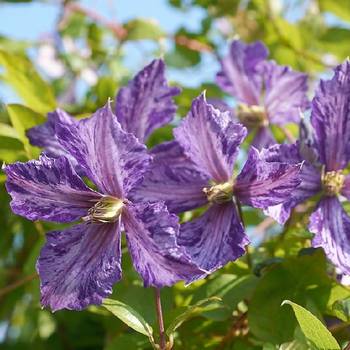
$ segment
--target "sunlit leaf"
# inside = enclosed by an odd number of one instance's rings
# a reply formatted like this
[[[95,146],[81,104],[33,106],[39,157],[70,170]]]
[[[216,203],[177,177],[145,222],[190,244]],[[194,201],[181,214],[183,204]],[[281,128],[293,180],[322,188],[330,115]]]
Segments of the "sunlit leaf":
[[[165,37],[165,33],[156,21],[149,19],[136,18],[130,21],[125,24],[125,28],[127,32],[126,40],[146,40],[144,39],[153,40],[158,40]]]
[[[153,332],[152,328],[144,319],[141,315],[128,305],[116,300],[109,299],[105,299],[102,305],[104,307],[117,317],[131,328],[138,332],[147,336],[151,339],[153,339]]]
[[[31,146],[27,137],[26,136],[26,131],[32,127],[40,124],[45,122],[45,118],[40,114],[25,106],[17,104],[8,104],[7,107],[8,113],[12,124],[17,134],[29,156],[34,156],[37,152],[35,148]]]
[[[350,2],[347,0],[336,0],[338,1],[330,0],[318,0],[318,2],[322,11],[330,12],[343,19],[347,21],[350,21]]]
[[[315,344],[318,349],[325,350],[335,350],[340,349],[340,346],[332,335],[322,322],[310,312],[301,306],[288,300],[284,300],[282,305],[290,305],[294,312],[302,331],[308,340]]]
[[[40,113],[46,113],[54,109],[56,105],[54,94],[50,86],[41,78],[28,58],[22,55],[6,52],[4,50],[0,50],[0,66],[4,67],[5,71],[2,78],[7,82],[31,109]]]

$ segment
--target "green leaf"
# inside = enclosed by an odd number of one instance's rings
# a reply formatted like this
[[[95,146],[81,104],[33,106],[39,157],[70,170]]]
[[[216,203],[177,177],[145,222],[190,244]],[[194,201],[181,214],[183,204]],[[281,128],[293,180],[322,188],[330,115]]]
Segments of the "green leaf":
[[[19,139],[19,136],[17,132],[14,128],[9,125],[2,123],[0,123],[0,136],[10,137],[12,138]]]
[[[28,58],[22,55],[6,52],[0,49],[0,65],[4,67],[5,71],[2,78],[9,84],[30,108],[40,113],[46,113],[54,109],[56,105],[54,94],[50,86],[41,78]]]
[[[7,108],[10,119],[13,126],[18,135],[19,140],[23,143],[25,149],[29,156],[33,156],[37,153],[35,148],[31,146],[27,137],[26,136],[26,130],[30,129],[30,128],[42,123],[47,119],[40,114],[36,112],[25,106],[18,104],[8,104]]]
[[[223,273],[199,287],[194,295],[195,300],[212,297],[215,296],[221,298],[224,303],[229,306],[231,310],[235,310],[239,302],[250,297],[255,287],[258,280],[256,276],[252,275],[248,275],[238,276],[234,274],[229,274]]]
[[[350,298],[348,298],[346,299],[337,301],[333,304],[332,308],[333,314],[341,320],[345,322],[349,322],[350,320]]]
[[[327,306],[327,314],[333,315],[338,318],[344,321],[350,321],[350,292],[349,288],[337,283],[334,283],[330,292],[328,301]]]
[[[335,0],[337,1],[331,0],[319,0],[319,5],[321,10],[325,12],[331,12],[340,18],[346,20],[346,21],[350,21],[350,2],[347,0]]]
[[[305,344],[298,340],[293,340],[292,342],[284,343],[280,345],[279,350],[310,350],[310,347],[306,344]]]
[[[282,306],[287,304],[292,307],[298,322],[300,326],[302,331],[307,339],[311,341],[319,349],[330,350],[334,350],[341,349],[339,345],[328,329],[324,326],[322,322],[310,312],[304,308],[299,305],[288,300],[282,301]]]
[[[23,144],[17,139],[10,137],[0,135],[0,160],[4,161],[7,163],[11,163],[15,161],[20,159],[19,155],[22,155],[24,159],[23,160],[27,159],[24,155],[23,146]],[[23,154],[20,153],[22,152]]]
[[[186,321],[192,318],[200,315],[207,312],[223,307],[223,304],[220,298],[216,297],[211,297],[213,298],[204,299],[193,305],[188,307],[185,311],[174,319],[169,326],[166,331],[169,336]]]
[[[153,40],[158,40],[167,36],[163,30],[156,21],[148,19],[137,18],[130,21],[125,24],[125,28],[127,32],[126,40],[146,40],[144,39]]]
[[[350,30],[346,28],[338,27],[331,27],[326,30],[318,39],[314,44],[327,53],[332,53],[336,55],[340,60],[343,60],[349,55],[348,42],[350,35]]]
[[[306,305],[308,300],[312,300],[318,309],[324,312],[327,310],[328,301],[332,287],[332,281],[327,272],[326,260],[324,254],[321,250],[314,250],[312,255],[307,255],[296,257],[287,258],[281,263],[277,263],[265,268],[263,275],[258,282],[249,303],[248,316],[248,320],[251,332],[261,340],[277,344],[288,342],[293,340],[294,331],[297,326],[293,313],[289,310],[281,310],[280,306],[284,299],[292,299],[302,305]]]
[[[102,305],[104,307],[117,317],[123,322],[136,331],[149,337],[150,340],[153,341],[153,332],[152,328],[144,319],[141,315],[128,305],[116,300],[109,299],[105,299]]]

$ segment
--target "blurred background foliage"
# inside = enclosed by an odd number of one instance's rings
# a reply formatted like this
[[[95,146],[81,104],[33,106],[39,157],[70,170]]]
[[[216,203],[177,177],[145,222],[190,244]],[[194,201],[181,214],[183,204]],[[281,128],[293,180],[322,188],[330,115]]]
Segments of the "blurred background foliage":
[[[16,16],[16,8],[54,8],[56,17],[51,29],[33,39],[20,39],[15,33],[0,34],[0,158],[2,162],[24,161],[37,157],[41,150],[30,145],[25,134],[26,129],[43,122],[47,113],[58,106],[79,117],[90,114],[103,104],[141,68],[153,58],[161,56],[165,58],[171,83],[184,89],[176,99],[179,109],[174,123],[155,132],[149,140],[149,147],[171,137],[171,129],[188,110],[192,99],[206,88],[208,98],[223,98],[231,102],[214,84],[215,73],[219,70],[218,58],[227,51],[229,39],[237,37],[249,42],[261,39],[268,47],[274,60],[310,74],[310,98],[318,78],[331,75],[331,69],[350,54],[350,1],[344,0],[164,0],[57,1],[53,2],[10,0],[0,2],[0,22],[23,26]],[[175,349],[299,349],[329,349],[335,338],[343,349],[350,338],[350,290],[326,261],[323,251],[309,248],[311,235],[305,230],[308,212],[296,213],[284,228],[252,209],[245,209],[243,215],[253,244],[245,257],[227,266],[209,277],[186,288],[181,284],[162,290],[162,297],[166,325]],[[54,314],[40,308],[39,281],[34,268],[46,231],[57,227],[52,224],[28,221],[11,213],[4,185],[5,175],[0,173],[0,349],[105,349],[149,349],[150,326],[157,338],[153,291],[143,288],[126,253],[123,260],[124,279],[115,286],[111,302],[103,307],[94,307],[82,312],[61,311]],[[121,2],[124,6],[148,8],[149,18],[136,15],[119,22],[118,6]],[[161,14],[160,6],[179,19],[174,25],[163,25],[168,19]],[[44,21],[45,12],[41,10],[30,22]],[[283,300],[290,300],[304,308],[293,304],[281,306]],[[10,9],[14,8],[12,18],[4,18]],[[296,134],[298,129],[291,125],[290,132]],[[187,219],[197,213],[185,213]],[[329,331],[318,322],[319,318]],[[31,25],[24,29],[30,33]]]

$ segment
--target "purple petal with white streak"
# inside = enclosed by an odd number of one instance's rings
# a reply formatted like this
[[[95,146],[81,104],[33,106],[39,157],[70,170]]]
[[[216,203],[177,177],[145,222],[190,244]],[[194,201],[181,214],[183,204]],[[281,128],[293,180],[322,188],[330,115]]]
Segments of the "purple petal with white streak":
[[[308,161],[304,161],[299,175],[301,182],[298,187],[291,191],[290,196],[282,203],[278,205],[270,207],[264,210],[264,213],[272,217],[281,224],[284,224],[289,217],[293,208],[316,194],[321,190],[321,182],[320,171],[313,166]],[[281,162],[291,164],[300,163],[303,159],[300,154],[299,149],[299,143],[290,145],[284,144],[271,146],[270,148],[262,150],[261,155],[267,162]]]
[[[185,156],[182,149],[175,140],[161,144],[152,149],[150,153],[153,159],[149,169],[146,173],[144,179],[141,184],[134,189],[130,194],[130,198],[134,201],[157,202],[164,201],[169,211],[174,213],[178,213],[200,207],[207,203],[207,199],[202,189],[208,186],[209,178],[198,170],[196,166]]]
[[[79,172],[79,167],[74,157],[73,157],[66,151],[62,147],[58,141],[57,136],[55,130],[55,124],[58,123],[69,125],[73,125],[76,121],[74,118],[64,111],[60,109],[56,109],[54,112],[50,112],[47,116],[47,121],[43,124],[39,125],[27,130],[26,134],[29,140],[32,145],[44,148],[45,154],[49,156],[54,158],[58,157],[62,155],[66,156],[76,168]]]
[[[268,116],[269,121],[274,124],[278,124],[283,125],[292,122],[298,122],[300,119],[300,111],[303,111],[309,107],[309,102],[307,98],[307,75],[293,70],[290,67],[277,65],[274,61],[267,61],[262,64],[260,68],[264,75],[264,87],[265,91],[264,98],[264,103]]]
[[[293,165],[285,163],[273,162],[267,162],[254,147],[251,147],[248,156],[248,158],[242,170],[236,179],[234,190],[235,195],[243,204],[262,209],[282,203],[290,197],[290,193],[300,184],[299,174],[301,165],[297,164]]]
[[[334,77],[330,80],[321,80],[312,103],[312,107],[311,122],[315,131],[316,144],[321,162],[326,165],[326,171],[338,170],[345,168],[350,159],[350,61],[346,60],[343,64],[338,66],[335,70]]]
[[[259,150],[260,150],[265,147],[268,147],[274,144],[276,144],[276,141],[271,131],[268,127],[260,127],[256,132],[256,133],[252,141],[251,146],[253,146]]]
[[[49,307],[54,311],[62,309],[80,310],[92,304],[101,304],[103,299],[112,293],[112,287],[121,277],[121,258],[120,227],[118,223],[112,224],[82,224],[60,231],[55,231],[47,233],[47,241],[40,254],[37,264],[37,268],[41,282],[41,304],[45,307]]]
[[[12,197],[11,208],[16,214],[21,215],[31,220],[44,220],[60,222],[70,222],[78,219],[86,215],[88,210],[102,196],[88,188],[74,170],[68,159],[62,156],[58,158],[49,158],[42,155],[39,160],[35,160],[24,163],[17,162],[13,164],[6,166],[4,170],[7,175],[6,189]]]
[[[194,100],[190,111],[179,127],[173,130],[175,138],[184,150],[184,152],[207,176],[216,181],[220,182],[227,181],[232,175],[234,165],[238,152],[238,148],[245,137],[247,133],[246,128],[239,124],[232,122],[229,113],[224,113],[217,110],[206,102],[204,93]]]
[[[57,139],[55,132],[55,123],[58,122],[69,125],[73,124],[76,122],[74,118],[64,111],[60,109],[57,109],[53,112],[48,113],[47,117],[47,121],[43,124],[36,126],[32,128],[27,131],[27,135],[32,145],[33,145],[45,148],[46,153],[50,156],[58,156],[64,154],[64,152],[61,147]]]
[[[56,131],[61,145],[74,156],[87,175],[103,193],[115,196],[119,198],[124,198],[131,189],[141,181],[151,159],[146,150],[145,146],[139,143],[137,139],[131,134],[124,132],[110,108],[110,104],[108,102],[104,107],[100,109],[90,118],[79,121],[77,124],[69,126],[61,124],[56,124]]]
[[[342,190],[341,189],[341,194],[347,198],[349,201],[350,199],[350,175],[346,175]]]
[[[268,51],[264,44],[260,41],[250,44],[246,44],[238,40],[234,40],[231,44],[229,54],[221,60],[221,70],[217,75],[217,83],[222,89],[236,98],[241,102],[251,105],[259,105],[260,92],[262,87],[262,82],[261,75],[258,75],[257,68],[260,63],[265,61],[268,55]]]
[[[178,246],[176,241],[179,227],[177,215],[169,214],[164,204],[159,203],[149,204],[148,203],[135,205],[129,204],[126,209],[123,218],[127,239],[128,246],[133,262],[135,268],[143,279],[145,286],[152,286],[160,288],[166,286],[170,286],[179,281],[184,280],[189,283],[194,279],[206,274],[196,267],[189,259],[182,248]]]
[[[249,242],[240,219],[234,203],[232,202],[220,205],[213,205],[201,216],[189,222],[182,224],[180,228],[180,232],[178,241],[180,245],[184,247],[191,258],[199,267],[207,271],[212,272],[228,263],[237,259],[245,253],[245,247]]]
[[[124,130],[135,135],[141,142],[145,141],[152,131],[170,122],[175,114],[177,108],[172,98],[180,93],[180,89],[176,87],[169,87],[165,77],[165,65],[162,59],[158,59],[153,61],[136,75],[129,83],[127,87],[120,88],[116,98],[116,115]]]
[[[326,197],[321,200],[315,212],[311,215],[310,219],[309,230],[315,235],[311,244],[315,247],[321,247],[325,250],[326,255],[333,263],[337,267],[344,273],[350,274],[350,219],[349,217],[342,207],[337,197]]]

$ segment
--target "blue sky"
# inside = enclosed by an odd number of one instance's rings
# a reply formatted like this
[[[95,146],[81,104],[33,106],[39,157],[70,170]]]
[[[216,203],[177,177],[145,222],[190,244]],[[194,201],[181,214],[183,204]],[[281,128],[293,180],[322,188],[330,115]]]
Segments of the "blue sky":
[[[111,19],[117,19],[120,23],[135,17],[155,18],[169,33],[173,31],[181,25],[185,25],[192,30],[197,28],[204,13],[199,9],[195,9],[185,16],[181,12],[176,10],[168,5],[166,0],[149,0],[145,1],[139,0],[84,0],[80,2]],[[54,27],[59,11],[59,6],[48,3],[24,3],[20,4],[0,4],[0,33],[9,36],[20,39],[34,39],[43,33],[48,32]]]
[[[110,19],[123,22],[136,17],[153,18],[169,33],[175,32],[180,26],[185,26],[191,30],[195,30],[199,27],[201,20],[204,16],[204,11],[199,8],[193,8],[190,12],[185,14],[168,5],[167,0],[83,0],[79,2]],[[59,6],[52,4],[57,1],[9,4],[0,3],[0,35],[4,35],[12,38],[26,40],[35,40],[48,33],[52,32],[55,27],[60,10]],[[177,81],[186,86],[196,86],[203,81],[212,81],[218,69],[218,62],[210,55],[204,55],[202,65],[195,69],[186,69],[180,70],[168,69],[168,77],[172,80]],[[143,54],[138,48],[140,43],[126,45],[127,55],[126,65],[134,73],[147,63]],[[290,10],[287,16],[289,21],[296,21],[302,14],[305,6],[296,6],[298,0],[280,0],[281,3],[288,3]],[[15,96],[7,87],[0,85],[0,96],[7,102],[17,102],[18,100]],[[328,14],[326,17],[327,23],[341,25],[338,19]],[[147,49],[147,43],[142,43],[142,47]],[[276,0],[276,5],[280,1]]]
[[[151,18],[156,20],[166,32],[171,33],[175,32],[180,26],[184,26],[191,30],[195,30],[199,27],[201,20],[204,16],[204,12],[201,8],[196,8],[185,14],[169,6],[166,0],[99,0],[95,1],[91,0],[82,0],[80,3],[92,9],[106,17],[112,20],[114,19],[121,23],[136,17]],[[12,38],[24,40],[35,40],[48,33],[52,32],[55,27],[60,7],[51,3],[35,3],[0,4],[0,35],[4,35]],[[178,81],[187,86],[196,86],[201,82],[213,79],[218,68],[218,64],[213,57],[206,55],[201,66],[194,71],[189,69],[179,70],[169,70],[168,75],[171,80]],[[128,59],[126,65],[133,73],[146,64],[142,53],[137,48],[140,43],[126,45]],[[0,85],[0,94],[6,102],[17,102],[15,95],[6,87]],[[147,43],[143,43],[142,46],[148,48]]]

